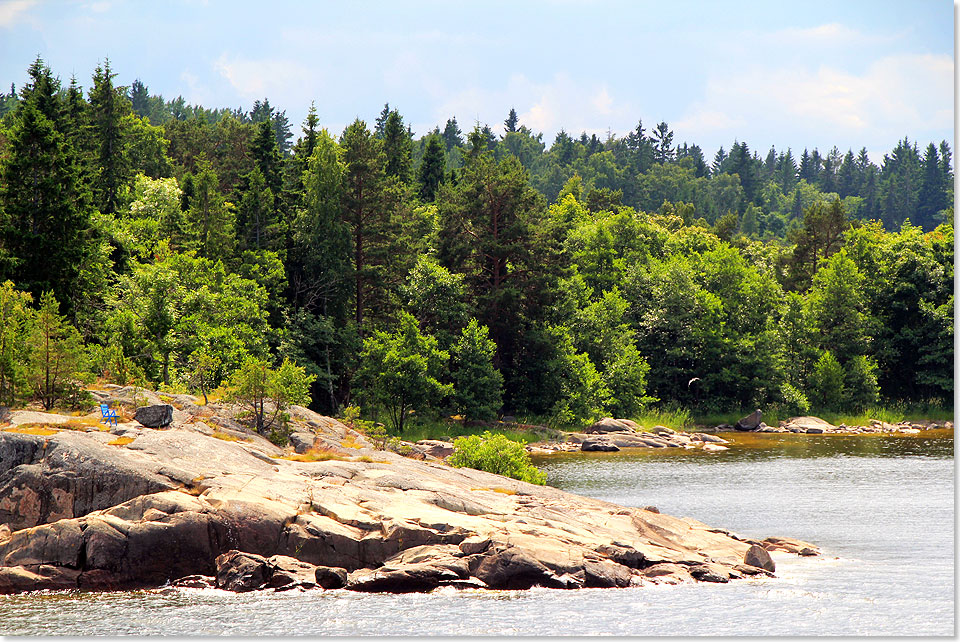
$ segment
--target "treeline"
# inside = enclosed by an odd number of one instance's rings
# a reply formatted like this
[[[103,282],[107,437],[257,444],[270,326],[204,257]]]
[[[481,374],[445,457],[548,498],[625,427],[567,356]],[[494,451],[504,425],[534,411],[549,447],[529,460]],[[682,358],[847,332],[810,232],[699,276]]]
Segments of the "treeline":
[[[329,413],[355,403],[402,428],[412,411],[488,419],[504,412],[568,425],[602,414],[632,417],[652,403],[708,411],[777,404],[788,412],[867,407],[879,401],[952,400],[953,287],[952,172],[948,145],[928,146],[922,157],[905,138],[878,168],[862,153],[803,153],[797,165],[789,150],[761,159],[740,142],[707,164],[697,146],[676,146],[665,122],[647,135],[640,126],[623,139],[572,138],[561,132],[549,151],[510,111],[502,138],[479,124],[464,140],[455,119],[417,140],[399,112],[386,106],[372,128],[358,118],[336,137],[321,127],[312,107],[295,144],[284,113],[261,101],[251,111],[211,111],[150,95],[143,83],[117,87],[108,63],[98,67],[86,94],[74,80],[65,88],[39,58],[21,91],[0,98],[0,280],[11,281],[0,292],[0,393],[5,401],[39,397],[40,352],[39,316],[46,309],[71,357],[62,395],[84,374],[207,393],[251,362],[296,363],[305,369],[315,407]]]

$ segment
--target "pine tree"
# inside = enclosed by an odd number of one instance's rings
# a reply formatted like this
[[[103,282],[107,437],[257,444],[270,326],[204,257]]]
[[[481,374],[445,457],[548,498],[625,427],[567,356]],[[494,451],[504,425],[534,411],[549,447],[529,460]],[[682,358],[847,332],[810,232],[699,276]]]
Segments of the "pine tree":
[[[387,256],[390,213],[386,199],[385,160],[381,141],[375,138],[363,121],[358,119],[348,126],[342,135],[340,144],[343,150],[342,160],[345,165],[343,207],[343,219],[350,228],[353,241],[354,317],[358,334],[362,339],[366,332],[366,316],[376,294],[386,295],[382,290],[376,287],[384,274],[380,267],[391,258]]]
[[[938,150],[934,144],[930,143],[926,149],[924,156],[921,162],[922,172],[915,223],[929,232],[938,225],[938,213],[947,207],[947,195]]]
[[[282,161],[280,151],[277,145],[273,129],[269,121],[261,121],[257,126],[257,133],[250,150],[253,158],[260,170],[268,187],[272,190],[274,194],[279,194],[282,186],[281,172],[282,168]]]
[[[658,163],[667,163],[673,160],[675,152],[672,145],[674,134],[669,128],[666,122],[662,122],[657,125],[653,132],[652,137],[654,152],[654,160]]]
[[[389,106],[389,103],[385,103],[381,112],[375,122],[374,131],[374,137],[381,140],[384,138],[387,120],[392,112]]]
[[[255,168],[246,177],[247,188],[244,192],[237,212],[236,233],[239,244],[241,250],[251,250],[274,249],[278,240],[279,230],[275,214],[274,195],[272,191],[266,184],[264,177],[259,168]]]

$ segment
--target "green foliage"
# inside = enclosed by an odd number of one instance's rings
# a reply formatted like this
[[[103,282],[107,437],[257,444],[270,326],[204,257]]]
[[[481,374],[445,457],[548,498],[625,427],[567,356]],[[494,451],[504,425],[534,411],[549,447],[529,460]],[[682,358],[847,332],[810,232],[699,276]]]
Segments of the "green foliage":
[[[482,435],[457,438],[454,443],[455,450],[448,460],[453,467],[467,467],[485,471],[540,485],[545,484],[546,474],[533,466],[522,444],[510,440],[500,434],[493,434],[487,431]]]
[[[84,351],[80,336],[76,329],[59,314],[59,305],[52,292],[45,292],[40,298],[40,307],[33,322],[28,341],[30,348],[27,364],[27,378],[35,399],[40,401],[46,410],[50,410],[60,401],[76,395],[77,391],[76,379],[83,368]]]
[[[407,313],[401,313],[398,330],[394,333],[378,332],[364,340],[356,381],[360,385],[365,403],[374,407],[383,407],[388,411],[391,424],[396,432],[401,432],[410,412],[416,410],[427,410],[438,405],[443,398],[454,391],[451,385],[441,383],[438,378],[445,363],[449,357],[448,353],[439,349],[435,338],[421,333],[414,317]]]
[[[810,410],[810,404],[806,396],[799,389],[788,383],[784,382],[781,387],[780,392],[783,399],[783,410],[788,414],[792,416],[804,416],[809,414]]]
[[[844,379],[844,373],[839,363],[830,351],[825,351],[816,363],[810,376],[808,385],[810,401],[814,408],[831,411],[840,410],[844,405],[845,394]]]
[[[503,378],[492,362],[496,346],[488,337],[488,329],[472,318],[463,330],[459,340],[451,349],[451,368],[454,384],[454,402],[458,413],[468,420],[494,420],[502,404],[502,394]]]
[[[879,388],[876,375],[877,365],[873,359],[861,355],[857,355],[848,361],[844,369],[844,375],[843,386],[846,393],[846,407],[856,412],[861,412],[877,403],[879,396]]]
[[[263,435],[269,435],[274,443],[286,444],[286,417],[284,411],[291,404],[306,405],[310,403],[309,388],[313,380],[312,376],[306,374],[303,368],[286,359],[277,370],[272,369],[267,362],[252,356],[245,359],[239,369],[232,374],[225,388],[225,399],[239,404],[250,414],[256,431]]]
[[[0,405],[10,406],[25,392],[23,388],[26,382],[26,368],[29,352],[28,335],[31,329],[33,314],[29,307],[32,297],[27,293],[17,291],[9,279],[0,286]]]

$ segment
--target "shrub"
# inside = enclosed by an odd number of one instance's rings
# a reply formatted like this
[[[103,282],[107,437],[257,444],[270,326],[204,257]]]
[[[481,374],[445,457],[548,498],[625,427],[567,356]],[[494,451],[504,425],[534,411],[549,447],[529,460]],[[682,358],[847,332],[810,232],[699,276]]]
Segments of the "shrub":
[[[505,436],[485,431],[483,434],[457,438],[454,443],[455,450],[448,460],[453,467],[468,467],[509,477],[536,484],[543,485],[546,480],[546,474],[533,466],[523,444],[509,440]]]

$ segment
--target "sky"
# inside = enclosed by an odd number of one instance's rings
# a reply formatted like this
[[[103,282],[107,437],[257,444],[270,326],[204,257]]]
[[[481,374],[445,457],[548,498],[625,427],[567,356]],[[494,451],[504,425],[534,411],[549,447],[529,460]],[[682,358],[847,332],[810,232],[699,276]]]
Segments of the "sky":
[[[0,0],[0,88],[25,82],[27,66],[39,55],[65,83],[73,75],[87,88],[97,65],[108,58],[118,84],[129,85],[138,77],[153,93],[211,107],[251,108],[255,100],[265,98],[287,114],[297,136],[312,100],[324,127],[337,134],[358,116],[371,124],[388,101],[419,136],[455,115],[465,134],[479,121],[500,133],[510,107],[516,108],[521,124],[543,134],[548,147],[557,132],[625,135],[641,120],[648,131],[664,120],[675,133],[674,141],[701,145],[709,159],[718,148],[740,140],[762,154],[769,148],[867,149],[876,163],[905,136],[920,143],[954,141],[954,4],[948,0],[745,1],[549,0],[459,2],[419,0],[371,2],[168,0],[162,3],[131,0]]]

